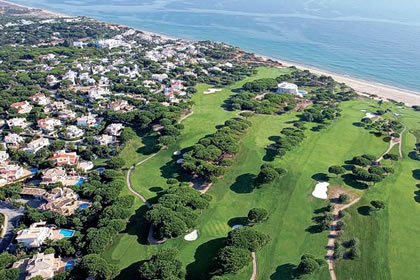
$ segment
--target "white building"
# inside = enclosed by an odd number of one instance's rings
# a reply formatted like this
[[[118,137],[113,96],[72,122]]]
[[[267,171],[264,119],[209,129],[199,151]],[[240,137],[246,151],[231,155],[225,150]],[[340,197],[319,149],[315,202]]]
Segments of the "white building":
[[[106,39],[104,40],[100,40],[96,42],[96,47],[101,48],[106,48],[110,49],[115,48],[122,46],[126,45],[125,44],[122,40],[110,39]]]
[[[24,102],[19,102],[11,104],[11,107],[16,109],[19,115],[20,114],[24,114],[28,113],[32,110],[33,106],[28,103],[30,102],[26,101],[22,101]]]
[[[72,125],[71,125],[67,127],[65,133],[64,133],[66,137],[71,139],[76,138],[82,137],[84,134],[84,130],[81,129],[76,126]]]
[[[105,146],[110,145],[116,143],[116,138],[114,136],[103,134],[103,135],[95,137],[95,142],[96,144]]]
[[[9,157],[8,153],[5,151],[0,151],[0,163],[4,163]]]
[[[110,92],[108,89],[99,87],[94,87],[90,89],[89,88],[88,96],[90,101],[93,102],[97,100],[100,100],[104,98],[103,96],[111,93]]]
[[[17,127],[26,128],[28,125],[25,118],[13,118],[6,121],[6,122],[9,127],[10,128]]]
[[[49,139],[41,137],[41,138],[31,141],[24,150],[30,153],[35,153],[42,148],[50,145],[50,143]]]
[[[21,230],[17,233],[17,235],[16,239],[18,243],[22,243],[28,248],[37,248],[41,246],[51,235],[53,230],[49,227],[45,227],[46,223],[47,222],[38,222],[40,223],[35,223],[30,226],[29,228]]]
[[[152,74],[151,78],[154,80],[159,80],[157,81],[161,82],[166,79],[168,79],[168,75],[166,74]]]
[[[278,85],[277,93],[282,94],[282,93],[286,93],[290,94],[299,95],[298,87],[296,84],[285,82],[283,82],[279,84]]]
[[[4,137],[4,142],[7,144],[13,145],[17,145],[23,142],[24,142],[24,138],[18,135],[19,134],[10,133]]]
[[[91,127],[97,124],[98,122],[97,117],[98,116],[94,114],[90,114],[88,115],[87,115],[77,118],[77,126],[86,127]]]
[[[120,136],[121,132],[124,127],[125,126],[119,123],[112,123],[114,124],[110,124],[106,129],[106,131],[109,135],[114,136]]]

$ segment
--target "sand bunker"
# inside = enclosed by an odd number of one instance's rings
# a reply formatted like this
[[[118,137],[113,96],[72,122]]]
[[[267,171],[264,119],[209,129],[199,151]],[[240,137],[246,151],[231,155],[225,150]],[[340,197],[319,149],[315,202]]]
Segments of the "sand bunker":
[[[209,89],[205,91],[204,90],[204,94],[210,94],[215,93],[223,90],[221,89],[209,88],[211,89]]]
[[[377,115],[373,113],[369,113],[369,112],[365,114],[365,118],[369,118],[370,119],[376,117],[377,117]]]
[[[329,183],[327,182],[319,182],[315,187],[314,191],[312,193],[313,196],[320,199],[328,199],[328,194],[327,194]]]
[[[368,110],[362,109],[361,112],[366,112]]]
[[[187,241],[194,241],[198,239],[198,232],[199,231],[195,230],[190,233],[184,236],[184,239]]]
[[[181,154],[181,151],[175,151],[173,154],[173,155],[178,156]]]
[[[241,224],[237,224],[237,225],[232,226],[232,230],[234,230],[245,226]]]

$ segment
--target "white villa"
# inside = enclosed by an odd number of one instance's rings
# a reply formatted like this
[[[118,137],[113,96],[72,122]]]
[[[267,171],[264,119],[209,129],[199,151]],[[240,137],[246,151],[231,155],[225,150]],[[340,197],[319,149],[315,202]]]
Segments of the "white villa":
[[[26,128],[28,125],[27,121],[26,123],[26,118],[13,118],[6,121],[6,122],[9,127],[10,128],[17,127]]]
[[[4,137],[4,142],[7,144],[13,145],[17,145],[23,142],[24,142],[24,138],[17,134],[11,133],[10,133]]]
[[[86,127],[91,127],[97,124],[98,123],[97,119],[97,115],[93,114],[89,114],[89,115],[82,116],[78,118],[77,119],[77,126]]]
[[[28,103],[30,102],[26,101],[22,101],[24,102],[19,102],[11,104],[11,107],[16,109],[19,115],[20,114],[24,114],[28,113],[32,110],[33,106]]]
[[[282,93],[286,93],[290,94],[299,95],[298,87],[296,84],[285,82],[283,82],[279,84],[278,85],[277,93],[281,94]]]
[[[124,125],[119,123],[112,123],[114,124],[110,124],[106,129],[106,131],[109,135],[116,136],[120,136],[121,132],[124,127]]]
[[[81,129],[76,126],[72,125],[71,125],[67,127],[65,132],[64,134],[66,137],[71,139],[76,138],[82,137],[84,134],[84,130]]]
[[[50,145],[50,143],[49,139],[41,137],[42,138],[39,138],[30,142],[24,150],[30,153],[35,153],[42,148]]]
[[[17,235],[16,239],[18,243],[22,243],[28,248],[37,248],[39,247],[51,236],[53,229],[48,227],[45,227],[46,223],[47,222],[39,222],[31,225],[29,228],[21,230],[17,233]]]
[[[44,279],[49,280],[53,279],[54,275],[59,273],[62,268],[63,264],[60,257],[55,258],[53,253],[46,255],[43,253],[37,253],[30,259],[28,258],[19,260],[13,264],[13,268],[18,268],[24,277],[19,279],[29,280],[37,276],[41,276]]]
[[[9,158],[9,154],[5,151],[0,151],[0,163],[3,163]]]

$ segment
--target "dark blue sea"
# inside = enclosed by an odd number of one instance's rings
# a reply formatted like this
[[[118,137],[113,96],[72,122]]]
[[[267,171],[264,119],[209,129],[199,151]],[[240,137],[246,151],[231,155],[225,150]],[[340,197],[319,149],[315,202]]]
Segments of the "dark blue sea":
[[[409,89],[420,91],[420,1],[416,0],[108,0],[104,1],[92,0],[11,0],[20,4],[47,9],[73,15],[82,15],[105,21],[128,25],[144,30],[191,39],[223,41],[260,54],[308,65],[355,77]]]

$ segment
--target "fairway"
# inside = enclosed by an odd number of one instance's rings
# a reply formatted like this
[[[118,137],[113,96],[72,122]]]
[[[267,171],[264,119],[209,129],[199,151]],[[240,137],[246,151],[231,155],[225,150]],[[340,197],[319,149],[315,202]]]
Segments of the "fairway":
[[[160,246],[148,246],[145,241],[148,227],[142,218],[145,208],[137,198],[134,213],[125,233],[121,233],[104,255],[107,260],[119,266],[122,271],[119,279],[136,279],[138,263],[147,258],[161,246],[176,248],[187,271],[187,279],[206,279],[213,258],[233,225],[241,222],[252,207],[264,207],[270,212],[270,220],[255,228],[271,235],[271,240],[265,248],[257,253],[258,273],[257,279],[266,280],[290,279],[293,268],[297,265],[302,254],[309,253],[321,258],[326,254],[327,232],[312,234],[308,228],[313,224],[314,210],[326,206],[326,202],[312,197],[311,193],[319,177],[327,173],[330,165],[341,165],[352,157],[366,153],[379,157],[387,148],[388,144],[368,131],[355,125],[365,114],[361,110],[374,110],[376,102],[365,99],[341,103],[342,116],[325,129],[319,132],[308,129],[305,133],[306,137],[299,147],[288,153],[281,159],[271,157],[264,147],[271,143],[270,137],[279,135],[282,128],[291,126],[290,122],[296,120],[299,113],[288,113],[281,115],[258,115],[248,119],[253,123],[241,141],[240,149],[233,166],[229,168],[223,178],[214,184],[208,192],[213,198],[209,209],[204,210],[198,221],[199,239],[193,242],[187,242],[182,238],[173,239]],[[367,191],[356,189],[346,185],[341,178],[331,178],[330,183],[342,186],[360,196],[366,195],[360,202],[348,210],[352,216],[346,217],[345,235],[356,236],[360,239],[362,258],[355,261],[340,261],[336,266],[337,277],[341,279],[368,279],[360,275],[370,275],[369,279],[388,279],[384,275],[391,275],[395,279],[413,279],[408,276],[404,278],[406,267],[402,264],[418,258],[418,248],[406,243],[407,230],[414,241],[420,227],[410,219],[419,215],[405,215],[419,210],[419,204],[414,201],[415,181],[410,170],[418,163],[405,156],[415,145],[414,136],[406,132],[403,139],[404,160],[394,164],[396,173]],[[224,105],[234,89],[240,87],[245,80],[216,93],[207,95],[201,94],[210,86],[198,85],[198,92],[194,97],[193,114],[183,122],[185,128],[176,146],[164,151],[134,170],[131,177],[132,187],[149,199],[155,198],[158,192],[167,188],[166,179],[178,176],[179,167],[174,163],[172,152],[191,146],[204,136],[216,131],[216,127],[239,113],[225,110]],[[287,174],[274,182],[259,189],[253,189],[250,183],[265,161],[287,170]],[[128,155],[130,164],[147,157],[150,153],[151,136],[135,139],[122,153]],[[371,198],[386,200],[389,204],[386,210],[377,217],[363,217],[357,214],[357,207],[369,202]],[[411,128],[418,127],[418,115],[407,109],[401,109],[402,121]],[[276,77],[285,70],[279,69],[260,68],[258,74],[247,80],[265,77]],[[228,277],[236,280],[249,279],[252,269],[250,265],[238,274]],[[328,271],[325,267],[311,279],[329,279]],[[409,271],[414,274],[415,268],[414,262]],[[393,242],[388,241],[391,235]],[[374,220],[366,223],[366,219]]]

